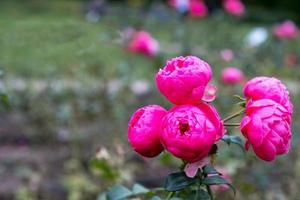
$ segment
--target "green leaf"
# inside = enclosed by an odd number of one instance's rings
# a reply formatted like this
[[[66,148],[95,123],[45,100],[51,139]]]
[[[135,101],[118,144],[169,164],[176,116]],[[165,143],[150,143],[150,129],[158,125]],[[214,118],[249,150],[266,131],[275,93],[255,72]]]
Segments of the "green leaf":
[[[183,189],[191,185],[196,183],[197,181],[197,179],[195,178],[190,178],[186,176],[184,172],[176,172],[178,173],[173,173],[168,176],[165,183],[165,189],[172,192],[174,191],[178,191]]]
[[[232,143],[238,145],[244,152],[244,143],[242,139],[238,136],[230,135],[224,135],[222,139],[222,140],[228,144],[229,145]]]
[[[109,200],[121,200],[126,198],[134,194],[127,188],[121,185],[116,185],[110,189],[107,194]]]
[[[216,176],[209,176],[204,178],[202,182],[203,184],[208,185],[217,185],[224,184],[228,184],[228,181],[222,177],[218,175],[214,175]]]
[[[211,199],[209,195],[205,190],[201,189],[197,190],[194,190],[188,194],[186,198],[184,199],[189,200],[209,200]]]
[[[221,185],[225,184],[228,185],[233,191],[235,195],[236,191],[234,187],[224,178],[218,175],[213,175],[215,176],[209,176],[204,178],[202,182],[203,184],[208,185]]]
[[[139,184],[134,184],[133,189],[132,190],[134,194],[144,194],[150,192],[150,190]]]
[[[207,165],[203,167],[203,173],[206,174],[222,174],[216,170],[212,165]]]

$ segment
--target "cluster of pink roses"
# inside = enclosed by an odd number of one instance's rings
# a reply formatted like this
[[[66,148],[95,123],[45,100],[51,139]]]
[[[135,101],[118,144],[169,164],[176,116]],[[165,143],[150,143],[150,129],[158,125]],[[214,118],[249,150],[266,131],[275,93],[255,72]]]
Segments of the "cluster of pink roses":
[[[247,139],[246,145],[246,149],[248,149],[250,144],[257,156],[262,159],[267,161],[271,161],[275,159],[277,155],[285,154],[289,152],[291,137],[291,117],[293,109],[293,106],[289,98],[289,94],[286,88],[281,81],[275,78],[265,77],[257,77],[247,82],[244,88],[244,94],[248,99],[245,111],[246,115],[242,120],[240,125],[241,131]]]
[[[225,132],[223,122],[214,107],[204,100],[208,98],[206,92],[212,90],[208,84],[212,77],[212,71],[210,65],[204,61],[194,56],[172,58],[168,61],[165,67],[156,74],[156,83],[159,90],[174,106],[168,111],[157,105],[151,105],[140,108],[133,115],[130,120],[128,128],[128,140],[134,150],[138,153],[146,157],[154,157],[161,153],[164,149],[168,151],[176,157],[180,158],[190,163],[195,163],[202,160],[209,155],[212,146],[224,136]],[[262,77],[258,77],[248,81],[244,88],[244,93],[248,100],[245,110],[246,116],[244,116],[240,125],[241,131],[247,140],[246,145],[247,150],[251,144],[255,153],[262,159],[267,161],[271,161],[275,159],[276,155],[287,153],[290,147],[291,131],[291,116],[293,108],[292,104],[289,99],[289,94],[284,85],[278,80],[274,78]]]
[[[165,149],[177,157],[192,163],[203,159],[208,155],[213,144],[222,138],[225,132],[223,127],[223,123],[220,118],[214,107],[201,100],[203,97],[207,86],[212,77],[212,71],[210,65],[204,61],[194,56],[189,56],[185,57],[179,57],[169,60],[166,66],[157,73],[156,78],[157,86],[159,90],[174,106],[168,111],[157,105],[148,106],[141,108],[134,113],[129,123],[128,132],[128,138],[131,145],[135,151],[144,156],[149,157],[153,157],[157,155],[164,149]]]

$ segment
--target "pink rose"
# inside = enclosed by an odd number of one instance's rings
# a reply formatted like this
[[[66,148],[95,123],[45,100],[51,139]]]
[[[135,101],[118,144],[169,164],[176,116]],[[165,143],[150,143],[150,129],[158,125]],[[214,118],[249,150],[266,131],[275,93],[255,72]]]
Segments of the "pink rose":
[[[230,49],[224,49],[220,51],[220,56],[222,59],[223,60],[227,62],[229,62],[233,60],[234,56],[234,54],[232,50]]]
[[[128,48],[130,52],[136,53],[140,53],[144,54],[148,56],[154,56],[158,53],[159,47],[159,42],[158,44],[157,40],[153,39],[149,33],[144,31],[140,31],[135,33],[130,43]]]
[[[284,84],[279,80],[275,78],[271,77],[267,77],[261,76],[263,77],[257,77],[252,79],[245,84],[244,89],[244,95],[248,98],[253,100],[266,99],[271,99],[285,107],[291,114],[293,110],[293,106],[291,102],[290,103],[289,93],[286,88]]]
[[[288,20],[286,21],[285,21],[281,24],[274,27],[273,32],[274,36],[279,39],[293,39],[297,37],[298,35],[298,30],[296,26],[292,21]]]
[[[201,0],[190,0],[190,5],[189,3],[190,9],[189,15],[192,17],[206,17],[208,15],[208,11],[206,6],[204,2]]]
[[[214,108],[208,104],[204,103],[201,103],[197,105],[188,105],[174,106],[162,120],[162,130],[160,133],[161,142],[166,149],[176,157],[180,158],[189,162],[192,163],[199,161],[206,157],[209,153],[211,148],[214,143],[222,138],[225,132],[223,128],[223,124],[218,114]]]
[[[250,100],[246,106],[246,116],[242,120],[240,125],[241,131],[247,140],[246,145],[246,150],[248,150],[250,144],[252,146],[255,153],[258,157],[266,161],[272,161],[279,155],[288,153],[290,146],[291,135],[292,135],[290,126],[291,124],[291,118],[290,114],[283,106],[272,100],[268,99],[263,99],[255,101]]]
[[[244,81],[245,79],[243,72],[239,69],[234,67],[230,67],[226,68],[222,71],[221,80],[223,83],[228,84],[238,84]]]
[[[245,9],[243,3],[239,0],[224,0],[223,4],[224,8],[226,11],[227,12],[232,15],[239,17],[243,15],[245,11]]]
[[[165,109],[157,105],[151,105],[140,108],[136,111],[131,118],[129,122],[128,129],[128,140],[132,147],[135,151],[143,156],[148,157],[152,157],[156,156],[162,152],[163,148],[159,140],[160,125],[161,119],[168,113]]]
[[[159,90],[167,99],[173,103],[178,105],[183,104],[194,104],[200,102],[201,98],[203,97],[205,89],[212,76],[212,71],[208,63],[194,56],[189,56],[185,57],[177,57],[172,59],[168,61],[166,66],[162,69],[160,69],[156,76],[156,80],[157,86]]]

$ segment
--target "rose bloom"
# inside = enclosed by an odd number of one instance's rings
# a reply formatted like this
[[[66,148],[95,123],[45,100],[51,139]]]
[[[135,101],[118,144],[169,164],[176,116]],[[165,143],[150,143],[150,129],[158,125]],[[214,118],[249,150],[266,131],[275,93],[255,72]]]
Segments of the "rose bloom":
[[[285,85],[279,80],[273,77],[268,77],[260,76],[262,77],[257,77],[252,79],[245,84],[243,91],[245,96],[250,99],[254,100],[265,99],[270,99],[280,104],[284,107],[291,113],[292,113],[293,107],[289,97],[289,93]]]
[[[201,103],[197,105],[186,105],[174,106],[162,120],[161,130],[160,135],[161,142],[165,148],[167,150],[176,157],[180,158],[191,163],[199,161],[206,157],[209,153],[211,148],[214,143],[222,138],[225,132],[223,128],[223,124],[218,114],[214,108],[206,103]]]
[[[159,47],[159,43],[153,38],[151,36],[148,32],[142,31],[138,31],[140,32],[136,32],[133,37],[129,44],[128,48],[130,52],[136,53],[140,53],[151,57],[156,55],[158,53]]]
[[[160,142],[159,134],[160,130],[160,125],[161,119],[168,113],[165,109],[157,105],[150,105],[141,108],[136,111],[131,118],[128,125],[128,140],[134,150],[141,155],[147,157],[155,157],[163,151],[163,148]]]
[[[204,2],[205,1],[199,0],[190,0],[190,6],[189,4],[190,10],[189,15],[192,17],[206,17],[208,14],[208,10]]]
[[[212,72],[211,68],[209,64],[195,56],[190,56],[184,57],[180,56],[172,59],[168,61],[166,66],[162,69],[160,69],[156,76],[156,83],[159,90],[167,99],[173,103],[178,105],[183,104],[194,104],[200,102],[200,101],[204,94],[205,89],[212,76]]]
[[[234,67],[228,67],[223,70],[221,76],[221,81],[226,84],[238,84],[244,81],[245,79],[243,72],[239,69]]]
[[[239,17],[243,15],[245,11],[245,9],[243,3],[239,0],[224,0],[223,2],[223,6],[226,11],[227,12],[232,15]]]
[[[290,114],[283,106],[272,100],[268,99],[263,99],[255,101],[250,100],[246,106],[246,116],[242,120],[240,125],[241,131],[247,140],[246,145],[246,150],[248,150],[250,145],[251,145],[256,155],[263,160],[267,161],[271,161],[275,160],[276,156],[288,153],[290,146],[291,134],[291,118]]]
[[[273,32],[274,36],[279,39],[293,39],[297,37],[298,35],[298,31],[297,26],[294,24],[295,23],[289,20],[286,20],[281,24],[274,27]]]

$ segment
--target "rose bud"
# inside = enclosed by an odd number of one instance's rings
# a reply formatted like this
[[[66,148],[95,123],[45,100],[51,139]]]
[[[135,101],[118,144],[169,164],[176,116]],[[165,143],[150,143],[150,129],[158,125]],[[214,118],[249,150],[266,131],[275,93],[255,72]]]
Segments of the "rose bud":
[[[200,17],[206,17],[208,14],[208,10],[206,6],[204,1],[200,0],[190,0],[190,5],[189,3],[190,10],[189,15],[192,17],[198,18],[198,17],[202,18]]]
[[[233,84],[231,85],[242,83],[245,79],[243,72],[239,69],[234,67],[229,67],[227,68],[226,68],[222,71],[221,80],[223,83],[228,84]]]
[[[224,0],[223,5],[224,8],[226,12],[234,16],[235,16],[239,17],[243,15],[245,11],[245,8],[243,4],[240,0]]]
[[[293,110],[293,106],[291,102],[290,103],[289,93],[285,85],[279,80],[275,78],[271,77],[267,77],[261,76],[263,77],[257,77],[252,79],[245,84],[244,89],[244,95],[248,98],[253,100],[266,99],[270,99],[280,104],[284,107],[285,107],[291,114]]]
[[[201,98],[203,97],[205,89],[212,76],[212,71],[208,63],[194,56],[188,56],[186,57],[177,57],[172,59],[168,61],[166,66],[158,72],[156,76],[156,80],[157,86],[159,90],[167,99],[173,103],[178,105],[183,104],[194,104],[200,102]]]
[[[155,56],[158,52],[159,48],[159,44],[157,40],[153,39],[149,33],[144,31],[140,31],[135,33],[128,47],[130,52],[136,53],[140,53],[151,57]]]

